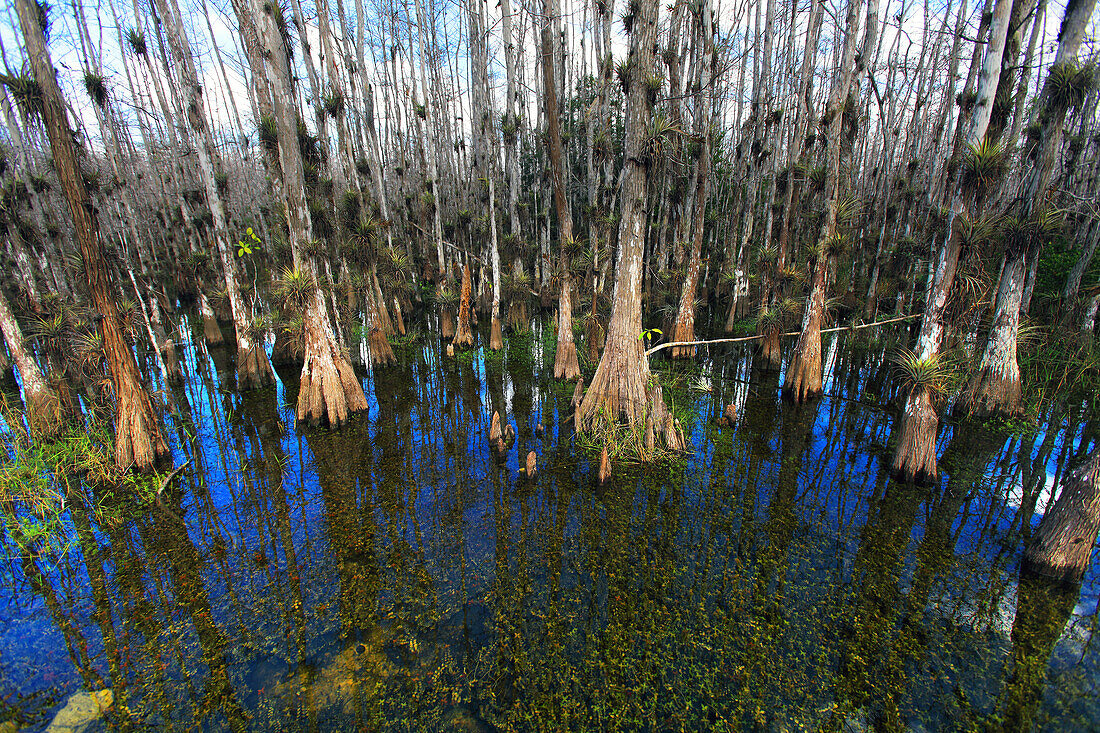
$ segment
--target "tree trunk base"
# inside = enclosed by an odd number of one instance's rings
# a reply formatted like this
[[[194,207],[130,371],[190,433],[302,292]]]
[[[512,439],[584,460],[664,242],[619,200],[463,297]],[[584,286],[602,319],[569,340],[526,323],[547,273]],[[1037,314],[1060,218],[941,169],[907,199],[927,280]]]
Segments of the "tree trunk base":
[[[399,301],[395,299],[394,302],[394,306],[393,323],[398,335],[403,336],[407,335],[403,314],[403,310]]]
[[[580,377],[579,362],[572,330],[571,286],[567,277],[560,289],[559,296],[557,325],[558,329],[554,368],[554,378],[571,381]]]
[[[971,378],[958,403],[957,410],[976,417],[987,417],[998,416],[1013,417],[1022,414],[1021,399],[1021,387],[1019,371],[1016,365],[1002,369],[984,368],[975,373]]]
[[[780,330],[774,330],[764,335],[761,341],[761,346],[759,352],[760,359],[759,368],[768,371],[777,371],[781,369],[782,363],[782,353],[780,337]]]
[[[661,386],[651,376],[640,341],[629,343],[629,337],[619,337],[619,343],[609,343],[591,383],[574,415],[577,432],[595,432],[605,445],[613,445],[618,453],[630,453],[645,461],[654,459],[658,445],[676,452],[686,449],[681,426],[665,405]]]
[[[161,352],[165,367],[166,375],[168,382],[172,384],[181,384],[185,381],[183,376],[175,343],[170,339],[166,338],[162,343]]]
[[[571,331],[568,331],[568,338],[562,338],[559,333],[555,355],[554,372],[554,378],[569,381],[578,380],[581,375],[578,357]]]
[[[261,344],[247,344],[243,339],[238,342],[237,361],[237,387],[239,391],[246,391],[264,388],[274,383],[274,373],[266,352]]]
[[[494,351],[499,351],[503,349],[502,326],[500,319],[494,316],[491,322],[491,331],[489,348]]]
[[[457,348],[463,348],[472,347],[474,343],[473,335],[469,323],[464,324],[460,324],[452,342],[452,345]]]
[[[819,396],[823,393],[822,380],[822,364],[819,350],[816,359],[809,355],[800,359],[797,354],[788,368],[782,391],[784,398],[797,404],[802,403]]]
[[[170,454],[168,446],[157,422],[150,398],[144,389],[123,389],[117,393],[117,409],[115,423],[115,463],[120,468],[132,467],[140,471],[145,471],[154,467],[160,459]],[[117,391],[120,380],[115,380]]]
[[[204,340],[208,346],[219,346],[225,343],[224,336],[213,313],[203,318],[203,326]]]
[[[284,327],[278,327],[276,331],[276,336],[270,360],[273,366],[292,366],[300,368],[304,360],[299,344],[295,344],[295,337]]]
[[[445,307],[441,309],[440,320],[440,331],[442,339],[453,339],[455,332],[455,328],[453,312],[450,308]]]
[[[511,330],[516,333],[525,333],[530,331],[530,319],[526,299],[521,297],[517,297],[512,300],[508,310],[508,325]]]
[[[938,418],[929,393],[925,388],[912,391],[907,399],[899,424],[897,445],[891,467],[891,474],[895,480],[906,484],[933,485],[938,481],[938,467],[936,449],[938,426]]]
[[[59,436],[63,430],[66,420],[60,397],[54,391],[47,389],[33,391],[25,388],[25,412],[30,431],[31,437],[44,440],[51,440]]]
[[[588,360],[592,363],[598,363],[601,355],[606,337],[605,331],[597,319],[593,314],[586,338],[586,343],[588,351]]]
[[[672,340],[676,342],[690,342],[696,340],[694,329],[694,315],[681,312],[677,319]],[[683,359],[693,359],[697,352],[697,347],[693,346],[677,346],[671,348],[670,358],[678,360]]]
[[[471,305],[471,293],[472,287],[470,269],[467,264],[463,269],[459,311],[457,329],[452,343],[456,349],[463,347],[472,347],[474,342],[471,324],[473,316]]]
[[[1025,559],[1034,571],[1045,576],[1072,583],[1080,583],[1088,567],[1100,528],[1100,447],[1094,449],[1084,463],[1071,471],[1065,479],[1060,493],[1041,521],[1025,551]]]
[[[737,322],[748,317],[750,306],[750,302],[747,292],[743,295],[735,294],[728,314],[724,329],[726,333],[732,333]]]
[[[786,373],[782,392],[785,399],[800,404],[821,394],[823,390],[822,374],[823,370],[819,307],[815,305],[816,301],[811,296],[810,315],[806,321],[797,343]]]
[[[299,390],[297,406],[297,420],[316,426],[323,423],[331,427],[338,427],[346,421],[350,414],[367,409],[368,405],[363,389],[355,375],[351,365],[338,348],[326,323],[322,297],[319,293],[314,300],[313,309],[305,315],[305,358],[299,382]]]
[[[373,366],[382,366],[391,364],[397,361],[387,337],[378,329],[371,329],[369,333],[369,347],[371,362]]]

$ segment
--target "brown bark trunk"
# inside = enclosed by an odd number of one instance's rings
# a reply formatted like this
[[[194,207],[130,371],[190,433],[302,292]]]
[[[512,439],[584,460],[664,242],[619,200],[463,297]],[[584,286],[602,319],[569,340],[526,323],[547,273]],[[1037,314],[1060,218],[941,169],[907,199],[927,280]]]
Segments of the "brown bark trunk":
[[[60,92],[38,20],[38,11],[30,0],[17,0],[17,10],[29,61],[42,92],[43,117],[46,126],[55,168],[70,209],[76,235],[79,244],[92,305],[100,317],[99,328],[116,398],[116,430],[115,461],[121,467],[150,468],[159,457],[168,453],[168,447],[155,415],[150,396],[142,381],[127,335],[120,325],[114,290],[104,258],[96,216],[79,167],[78,156]]]
[[[313,278],[315,285],[302,314],[304,345],[304,353],[297,407],[297,419],[315,424],[326,423],[334,428],[341,425],[351,413],[368,409],[366,397],[350,363],[337,343],[325,300],[325,294],[318,284],[319,269],[303,251],[312,234],[312,224],[306,196],[303,166],[297,135],[297,116],[285,42],[274,17],[275,6],[252,0],[253,15],[262,34],[263,52],[268,80],[274,92],[272,98],[276,121],[280,165],[284,187],[284,204],[295,265]]]
[[[938,427],[938,417],[933,404],[931,394],[927,389],[919,388],[910,392],[904,408],[904,415],[898,429],[897,445],[890,470],[897,480],[908,483],[934,484],[938,477],[936,442]]]
[[[453,339],[455,331],[454,315],[450,307],[442,307],[440,314],[440,328],[441,336],[444,340]]]
[[[827,255],[821,254],[815,266],[813,281],[801,332],[784,380],[783,393],[785,397],[799,403],[822,393],[822,371],[821,326],[824,314],[825,302],[826,280],[829,264]]]
[[[760,367],[767,370],[780,370],[782,363],[781,329],[777,328],[770,330],[764,334],[761,340],[761,346],[759,354],[761,361]]]
[[[641,296],[642,262],[647,214],[645,204],[649,180],[649,169],[643,149],[649,130],[652,110],[645,81],[654,71],[654,49],[657,33],[658,6],[655,0],[640,0],[634,16],[629,61],[629,84],[626,114],[619,242],[612,314],[603,355],[591,383],[577,411],[577,430],[611,432],[621,420],[631,427],[637,451],[643,459],[651,458],[658,438],[671,450],[680,450],[684,447],[682,430],[665,405],[660,387],[651,377],[642,339]]]
[[[709,179],[711,110],[716,58],[713,52],[713,40],[711,18],[711,6],[709,0],[703,0],[701,8],[702,12],[700,34],[702,48],[699,62],[706,65],[705,85],[696,96],[696,107],[699,121],[695,129],[700,141],[699,157],[696,168],[694,216],[692,223],[692,247],[682,287],[673,340],[679,342],[688,342],[696,340],[694,330],[696,293],[699,277]],[[692,358],[696,355],[696,346],[672,347],[671,359]],[[769,21],[773,5],[769,2]]]
[[[473,346],[473,336],[470,323],[471,313],[471,292],[472,288],[470,267],[467,263],[463,269],[457,330],[451,344],[456,348]]]
[[[386,334],[380,323],[380,305],[377,298],[377,294],[368,293],[366,301],[369,312],[368,316],[369,336],[368,340],[371,360],[372,365],[387,365],[397,361]]]
[[[57,436],[64,426],[64,412],[59,395],[49,385],[33,356],[26,348],[22,332],[12,312],[4,293],[0,289],[0,328],[11,352],[17,370],[21,378],[24,392],[25,412],[32,437],[50,439]]]
[[[559,224],[560,279],[557,344],[554,368],[555,377],[571,380],[581,376],[572,329],[571,280],[567,250],[573,243],[573,220],[565,186],[560,119],[551,28],[559,16],[558,0],[544,0],[544,13],[540,30],[543,80],[543,96],[547,125],[547,143],[550,162],[554,202]]]
[[[571,282],[566,275],[562,281],[557,324],[557,342],[554,366],[554,377],[570,381],[581,378],[578,357],[572,332]]]
[[[211,347],[224,345],[224,336],[218,323],[214,312],[205,293],[200,290],[199,299],[199,306],[203,324],[203,334],[205,343]]]
[[[785,377],[783,392],[786,397],[801,402],[822,392],[821,324],[824,314],[825,295],[832,263],[829,248],[836,233],[842,161],[846,156],[846,146],[841,139],[843,122],[855,69],[853,64],[862,64],[863,60],[855,61],[856,36],[859,28],[859,9],[863,0],[849,0],[844,44],[839,73],[831,92],[825,116],[828,121],[826,137],[826,175],[824,220],[818,235],[817,260],[801,332]]]
[[[945,238],[936,251],[936,259],[932,271],[915,355],[924,361],[940,354],[945,326],[945,313],[953,285],[961,249],[960,234],[952,228],[957,215],[963,211],[962,189],[957,186],[957,175],[948,180],[948,195],[951,199]],[[935,456],[938,418],[930,397],[923,388],[915,388],[909,394],[898,425],[899,437],[892,465],[895,478],[904,481],[935,481],[938,476]],[[985,137],[998,86],[1011,0],[998,0],[990,19],[993,24],[985,56],[974,60],[971,67],[972,76],[980,69],[976,102],[967,124],[960,120],[952,156],[961,156],[967,146],[976,147]],[[972,88],[968,79],[967,91]]]

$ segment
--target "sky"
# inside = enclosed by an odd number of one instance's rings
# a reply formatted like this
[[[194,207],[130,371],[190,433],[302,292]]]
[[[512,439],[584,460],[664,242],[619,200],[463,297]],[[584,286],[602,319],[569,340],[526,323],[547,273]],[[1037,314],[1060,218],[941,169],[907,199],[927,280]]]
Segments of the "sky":
[[[213,34],[208,31],[200,0],[180,0],[193,51],[197,55],[209,109],[217,127],[234,126],[224,90],[225,85],[215,64],[213,48],[217,43],[240,114],[250,119],[245,71],[230,0],[207,0]],[[82,120],[94,147],[102,144],[89,99],[83,87],[83,63],[71,0],[56,0],[52,12],[50,51],[68,100]],[[93,42],[101,48],[108,88],[116,90],[125,116],[131,117],[137,113],[130,100],[111,4],[115,2],[125,30],[132,26],[133,5],[119,0],[86,0],[84,8]],[[925,19],[932,28],[939,28],[950,0],[929,0],[928,5],[914,0],[890,0],[883,13],[883,61],[899,32],[898,54],[914,64],[920,53]],[[745,42],[752,43],[752,17],[757,5],[747,5],[746,0],[715,0],[721,33],[731,44],[731,66],[727,81],[735,82]],[[500,5],[489,3],[491,73],[497,111],[504,110],[504,61],[501,46]],[[574,55],[586,54],[589,70],[595,65],[592,44],[582,47],[582,26],[591,19],[579,1],[562,0],[563,24]],[[0,17],[0,36],[8,65],[18,69],[23,61],[13,0],[5,0],[5,11]],[[439,27],[455,38],[465,21],[458,0],[440,0]],[[1046,18],[1043,49],[1049,62],[1064,8],[1063,0],[1050,0]],[[822,46],[830,48],[847,6],[842,0],[827,0],[825,25],[822,32]],[[625,0],[618,0],[613,16],[613,52],[617,60],[626,56],[627,42],[620,19]],[[522,51],[527,69],[522,86],[529,89],[536,83],[531,66],[535,39],[528,21]],[[306,0],[305,9],[315,62],[320,68],[318,33],[311,4]],[[969,35],[974,34],[980,9],[970,0]],[[459,55],[461,92],[465,94],[465,48]],[[513,0],[517,23],[530,16],[521,8],[525,0]],[[303,89],[308,91],[299,47],[296,58]],[[527,92],[528,119],[534,116],[535,94]],[[354,26],[355,2],[345,2],[350,24]],[[376,0],[366,0],[368,20],[377,12]],[[952,28],[959,0],[951,0]],[[728,98],[726,124],[733,124],[728,115],[735,101]],[[883,69],[876,74],[881,86],[886,81]],[[1091,34],[1085,54],[1094,54]],[[662,20],[668,17],[668,6],[661,7]],[[778,35],[776,45],[782,47],[785,37]],[[379,101],[375,110],[380,114],[384,109]],[[251,131],[253,123],[246,119],[244,124]],[[1033,75],[1034,84],[1039,82],[1041,74]],[[805,11],[799,17],[805,22]]]

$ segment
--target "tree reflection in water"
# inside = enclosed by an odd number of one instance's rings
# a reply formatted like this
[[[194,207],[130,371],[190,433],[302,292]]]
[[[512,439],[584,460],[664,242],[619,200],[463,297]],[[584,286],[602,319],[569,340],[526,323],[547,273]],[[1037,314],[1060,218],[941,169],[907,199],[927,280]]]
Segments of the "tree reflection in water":
[[[34,660],[51,675],[21,675],[29,659],[6,651],[0,659],[7,714],[26,724],[41,722],[78,686],[114,689],[118,725],[214,729],[418,729],[461,719],[516,729],[842,728],[857,721],[885,731],[910,727],[1063,728],[1098,719],[1097,702],[1084,693],[1100,679],[1090,637],[1096,572],[1079,589],[1052,586],[1017,570],[1022,540],[1047,503],[1044,478],[1083,450],[1076,440],[1090,424],[1080,405],[1058,405],[1036,433],[1013,437],[988,427],[956,426],[947,434],[941,485],[925,490],[890,482],[879,468],[891,422],[884,390],[885,352],[839,348],[823,400],[796,407],[778,402],[778,373],[753,367],[750,352],[731,350],[664,376],[696,451],[680,461],[640,467],[616,466],[611,483],[597,490],[593,458],[572,442],[571,386],[548,381],[546,342],[538,330],[509,340],[503,354],[472,353],[445,363],[436,344],[398,348],[399,365],[363,375],[371,410],[336,432],[294,428],[295,370],[280,375],[281,386],[241,396],[232,391],[232,356],[223,350],[184,353],[188,382],[172,390],[175,450],[194,464],[147,512],[106,523],[74,504],[70,518],[74,540],[67,557],[16,555],[12,618],[31,619],[19,626],[68,655]],[[517,443],[498,462],[486,437],[493,410],[516,427]],[[733,401],[741,418],[733,428],[717,429],[712,418]],[[530,449],[539,456],[538,481],[519,479],[518,469]]]

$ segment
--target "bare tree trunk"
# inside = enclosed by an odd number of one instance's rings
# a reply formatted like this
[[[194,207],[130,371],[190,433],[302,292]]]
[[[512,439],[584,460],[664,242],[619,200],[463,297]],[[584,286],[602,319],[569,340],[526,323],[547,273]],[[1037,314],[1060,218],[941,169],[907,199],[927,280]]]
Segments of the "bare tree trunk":
[[[660,386],[652,380],[642,338],[641,287],[646,219],[646,200],[650,172],[644,149],[654,111],[645,82],[654,71],[654,49],[657,34],[658,6],[656,0],[639,0],[633,9],[628,75],[628,89],[624,136],[624,168],[621,187],[619,243],[611,319],[604,351],[592,381],[577,409],[576,429],[599,432],[607,431],[623,419],[634,430],[641,429],[645,432],[640,447],[643,459],[651,456],[658,439],[672,451],[684,448],[683,434],[678,422],[665,406]]]
[[[293,105],[294,95],[290,80],[287,51],[273,13],[280,12],[277,5],[253,0],[252,7],[257,26],[261,29],[266,72],[272,89],[278,139],[279,159],[283,177],[286,214],[296,269],[314,284],[303,305],[304,359],[299,386],[297,419],[315,424],[322,423],[338,428],[351,414],[368,408],[364,392],[348,360],[336,342],[323,291],[319,285],[319,269],[303,251],[311,237],[311,224],[304,183],[303,168],[297,135],[297,116]]]
[[[557,342],[554,367],[555,378],[574,380],[580,377],[579,363],[572,328],[572,319],[570,262],[567,252],[574,244],[573,223],[570,205],[567,196],[562,159],[562,142],[560,128],[559,110],[551,29],[559,13],[558,0],[544,0],[541,36],[544,103],[547,122],[547,137],[553,187],[553,194],[559,228],[559,246],[560,288],[559,292]]]
[[[432,130],[434,117],[433,106],[428,94],[426,65],[427,23],[423,8],[423,0],[415,0],[416,18],[418,30],[419,56],[418,54],[420,80],[423,99],[423,115],[418,115],[422,121],[422,140],[427,149],[426,155],[429,175],[431,179],[431,190],[433,198],[433,232],[436,245],[439,275],[448,284],[452,279],[451,274],[445,263],[443,245],[437,163]],[[415,85],[414,87],[414,104],[415,102]]]
[[[1100,243],[1100,224],[1093,222],[1091,226],[1084,229],[1077,229],[1078,233],[1084,235],[1084,242],[1081,248],[1081,252],[1071,271],[1067,277],[1067,281],[1062,294],[1062,308],[1065,313],[1072,313],[1075,309],[1083,276],[1089,267]]]
[[[6,296],[0,287],[0,327],[22,382],[26,416],[32,437],[49,440],[57,436],[64,429],[65,417],[59,396],[50,386],[34,358],[33,354],[27,349],[22,331],[12,312]]]
[[[217,183],[221,165],[215,154],[215,148],[203,93],[195,65],[190,44],[176,0],[156,0],[166,25],[168,40],[175,62],[175,69],[186,107],[182,114],[187,118],[190,131],[195,138],[195,146],[207,202],[213,218],[215,245],[221,264],[236,335],[237,355],[237,389],[244,390],[266,387],[274,382],[274,373],[263,345],[252,333],[252,319],[243,300],[238,279],[238,269],[231,250],[227,210]]]
[[[472,287],[470,265],[464,264],[461,285],[460,303],[457,329],[451,345],[457,348],[473,346],[473,337],[470,324],[471,306],[471,295]]]
[[[933,392],[922,385],[914,385],[907,396],[899,424],[897,444],[891,468],[895,477],[903,481],[934,482],[938,476],[936,449],[938,418],[933,401]],[[961,250],[960,232],[953,231],[955,219],[963,207],[962,191],[953,185],[957,177],[951,177],[948,187],[952,202],[943,241],[938,249],[930,281],[915,354],[919,360],[926,362],[938,358],[943,342],[945,312],[952,289]],[[951,155],[961,155],[966,146],[976,147],[985,137],[998,85],[1001,63],[1012,0],[998,0],[991,21],[990,41],[981,62],[976,97],[965,135],[957,138],[958,145]],[[975,59],[971,69],[979,68],[979,60]]]
[[[859,29],[859,16],[862,0],[849,0],[845,42],[837,78],[834,83],[825,117],[828,121],[826,136],[826,151],[825,216],[818,238],[811,288],[805,307],[801,332],[786,373],[783,388],[784,395],[796,402],[801,402],[822,392],[821,324],[824,317],[825,298],[833,244],[836,233],[841,178],[842,142],[841,137],[845,111],[854,74],[856,39]],[[864,52],[870,51],[865,45]]]
[[[692,224],[692,247],[681,291],[681,295],[673,340],[679,342],[695,341],[695,301],[700,268],[706,206],[709,190],[709,178],[711,123],[713,104],[713,88],[716,74],[710,1],[702,0],[699,36],[701,47],[700,63],[706,66],[705,81],[695,99],[697,119],[696,134],[699,139],[699,156],[696,166],[696,176],[694,220]],[[695,356],[696,347],[672,347],[672,358],[691,358]],[[769,19],[773,11],[774,0],[769,1]]]
[[[1020,373],[1017,358],[1017,335],[1020,311],[1027,280],[1026,262],[1040,251],[1042,243],[1038,225],[1062,140],[1065,120],[1072,103],[1065,95],[1054,94],[1048,83],[1041,94],[1038,116],[1041,127],[1038,143],[1027,155],[1029,165],[1021,182],[1015,215],[1029,227],[1026,242],[1015,243],[1009,248],[1001,275],[991,331],[977,371],[972,376],[960,399],[960,407],[971,413],[981,415],[1014,415],[1021,411]],[[1059,67],[1074,69],[1078,47],[1097,0],[1083,0],[1068,6],[1059,33],[1059,44],[1051,74],[1059,73]]]
[[[150,468],[159,457],[168,453],[168,447],[155,415],[149,393],[143,383],[127,336],[120,326],[116,296],[104,258],[97,220],[79,168],[78,154],[64,108],[64,104],[38,19],[38,10],[30,0],[17,0],[16,5],[29,61],[35,78],[42,91],[42,107],[55,168],[70,209],[83,259],[85,274],[93,306],[100,316],[99,327],[116,398],[116,431],[115,462],[120,467]]]

